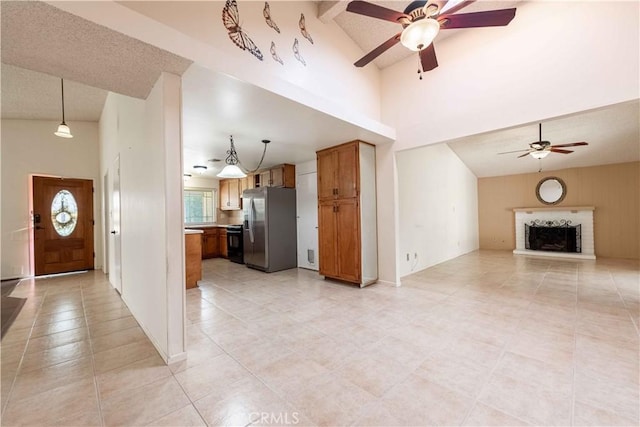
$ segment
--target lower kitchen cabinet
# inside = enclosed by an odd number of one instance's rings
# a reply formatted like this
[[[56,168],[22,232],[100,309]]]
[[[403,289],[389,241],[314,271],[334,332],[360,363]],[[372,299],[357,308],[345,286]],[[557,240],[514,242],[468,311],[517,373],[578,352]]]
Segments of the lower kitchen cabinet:
[[[201,245],[201,235],[193,233],[185,233],[185,283],[187,289],[192,288],[197,286],[197,282],[202,279]]]
[[[202,241],[202,259],[213,258],[219,256],[220,251],[219,238],[219,229],[215,227],[210,228],[203,228]],[[225,232],[226,235],[226,229]]]
[[[226,258],[228,257],[227,244],[227,230],[224,228],[219,228],[218,230],[219,234],[218,236],[219,242],[219,246],[218,244],[219,251],[218,256]]]

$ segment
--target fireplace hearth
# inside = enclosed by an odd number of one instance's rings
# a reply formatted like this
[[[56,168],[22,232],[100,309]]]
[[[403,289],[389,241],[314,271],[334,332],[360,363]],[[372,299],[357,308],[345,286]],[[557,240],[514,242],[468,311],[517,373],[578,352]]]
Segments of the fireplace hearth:
[[[525,247],[527,250],[560,252],[571,253],[581,253],[581,225],[571,225],[571,221],[563,219],[557,220],[541,220],[537,219],[525,224]]]

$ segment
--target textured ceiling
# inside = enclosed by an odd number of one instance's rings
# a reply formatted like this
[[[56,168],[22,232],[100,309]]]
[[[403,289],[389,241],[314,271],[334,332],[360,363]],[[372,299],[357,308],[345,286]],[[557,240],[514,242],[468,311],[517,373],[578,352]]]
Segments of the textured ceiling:
[[[2,119],[9,119],[61,120],[61,86],[59,77],[24,69],[10,65],[2,64],[1,74],[2,112]],[[65,97],[65,116],[67,121],[98,121],[102,111],[107,94],[107,91],[88,86],[66,79],[64,83]]]
[[[363,56],[402,30],[402,25],[349,12],[345,10],[334,17],[335,21],[345,32],[364,52]],[[418,65],[418,56],[416,52],[411,51],[398,43],[375,59],[372,63],[380,69],[388,67],[414,54],[416,61],[416,69]],[[464,13],[511,8],[522,2],[517,0],[499,1],[478,1],[462,9],[458,13]],[[438,44],[461,31],[500,31],[500,28],[483,29],[472,28],[468,29],[457,29],[441,31],[433,43],[437,53]],[[411,1],[369,1],[371,3],[402,12]],[[321,2],[327,4],[324,8],[322,3],[319,8],[320,12],[334,2]],[[454,6],[453,0],[444,8]],[[348,2],[343,2],[345,9]],[[354,62],[361,58],[354,58]]]
[[[146,98],[162,71],[181,75],[190,65],[191,61],[63,11],[43,2],[31,1],[1,1],[1,13],[2,63],[16,66],[83,83],[90,86],[142,99]]]
[[[538,161],[530,156],[518,158],[521,153],[497,154],[503,152],[529,149],[529,144],[538,140],[538,124],[534,123],[525,126],[477,135],[450,142],[449,146],[477,177],[486,177],[535,172],[539,170],[548,171],[569,168],[628,162],[640,160],[640,114],[639,101],[635,101],[619,104],[600,109],[545,121],[542,126],[542,139],[550,141],[552,145],[584,141],[590,145],[568,148],[575,151],[569,154],[551,153],[544,159]]]

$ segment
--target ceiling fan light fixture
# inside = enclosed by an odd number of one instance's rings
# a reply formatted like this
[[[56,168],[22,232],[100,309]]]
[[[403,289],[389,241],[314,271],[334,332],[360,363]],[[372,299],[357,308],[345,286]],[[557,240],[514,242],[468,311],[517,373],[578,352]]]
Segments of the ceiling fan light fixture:
[[[436,20],[432,18],[425,18],[413,22],[403,30],[400,39],[401,43],[407,48],[413,51],[419,51],[429,46],[438,34],[440,27],[440,23]]]
[[[539,151],[533,151],[529,153],[533,158],[538,159],[542,159],[549,155],[551,151],[549,150],[541,150]]]

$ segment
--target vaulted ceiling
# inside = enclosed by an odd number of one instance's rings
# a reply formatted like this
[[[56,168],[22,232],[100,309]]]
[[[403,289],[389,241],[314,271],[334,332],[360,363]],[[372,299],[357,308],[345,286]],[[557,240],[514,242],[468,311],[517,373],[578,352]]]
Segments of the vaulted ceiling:
[[[341,141],[358,138],[378,143],[387,141],[359,128],[242,82],[209,72],[185,59],[100,26],[41,2],[2,2],[2,118],[59,120],[60,114],[60,77],[65,77],[65,106],[68,122],[79,120],[98,121],[107,90],[144,99],[161,71],[183,75],[185,170],[213,158],[224,158],[229,136],[224,125],[232,122],[247,130],[242,134],[234,135],[241,158],[250,168],[256,164],[261,154],[261,139],[272,139],[266,163],[296,162],[313,159],[315,150]],[[640,160],[638,117],[638,101],[594,111],[581,112],[562,118],[544,119],[543,138],[555,144],[586,140],[590,145],[576,148],[570,155],[552,154],[541,162],[528,157],[517,159],[515,155],[498,155],[499,152],[525,149],[538,138],[536,123],[450,141],[449,145],[477,176],[502,175],[537,171],[541,165],[544,170],[636,160]],[[345,12],[346,2],[318,2],[321,19],[333,19],[362,49],[364,54],[399,30],[397,25]],[[400,46],[394,47],[368,66],[384,68],[415,54]],[[463,31],[501,31],[508,37],[509,27],[442,31],[435,42],[436,47]],[[511,7],[522,2],[503,2],[483,1],[469,6],[464,12]],[[408,2],[373,2],[401,11]],[[233,102],[233,109],[220,114],[224,102]],[[211,176],[215,173],[216,165],[209,163]]]

